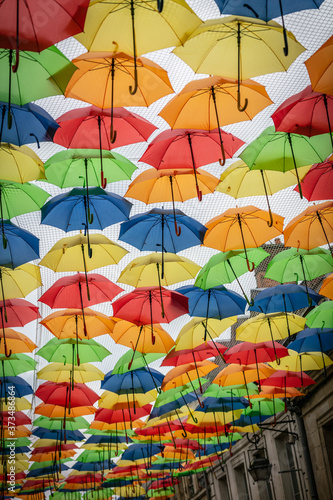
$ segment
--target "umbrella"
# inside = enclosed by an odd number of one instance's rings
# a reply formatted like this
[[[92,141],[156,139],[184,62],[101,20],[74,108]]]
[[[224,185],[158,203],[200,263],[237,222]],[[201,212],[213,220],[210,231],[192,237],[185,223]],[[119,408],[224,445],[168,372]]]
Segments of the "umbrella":
[[[22,373],[34,370],[36,367],[36,361],[30,357],[24,354],[13,354],[8,358],[4,355],[0,354],[0,367],[1,365],[0,373],[0,377],[6,378],[9,377],[14,377]],[[20,425],[17,421],[17,425]]]
[[[329,133],[331,137],[332,149],[333,147],[332,127],[331,123],[333,108],[333,98],[324,94],[313,91],[310,85],[301,92],[292,96],[282,103],[273,114],[272,117],[276,130],[303,135],[310,137],[321,134]]]
[[[165,209],[155,208],[147,212],[134,215],[127,221],[121,222],[119,239],[134,246],[140,250],[156,251],[176,253],[187,248],[202,244],[205,231],[208,229],[196,220],[186,215],[179,210],[174,210],[176,215],[181,234],[175,239],[174,231],[171,227],[174,222],[173,211]]]
[[[275,170],[285,172],[295,168],[300,195],[303,197],[299,174],[297,168],[318,162],[323,162],[332,151],[331,134],[323,134],[310,137],[294,133],[277,131],[272,126],[265,129],[260,135],[245,148],[239,157],[252,169],[267,170]]]
[[[78,338],[83,339],[84,337],[91,338],[98,336],[112,333],[116,322],[104,314],[89,308],[85,309],[83,314],[81,309],[72,308],[55,312],[42,319],[39,323],[44,326],[54,335],[59,339],[66,338]],[[84,316],[85,324],[83,322],[83,315]]]
[[[303,179],[302,188],[304,197],[310,201],[319,201],[333,198],[332,183],[333,185],[333,178],[331,178],[333,170],[333,162],[330,158],[321,163],[314,164],[307,173]],[[296,186],[295,190],[298,191],[298,186]]]
[[[3,328],[0,332],[0,354],[4,354],[8,357],[13,353],[31,352],[38,346],[32,342],[29,337],[25,336],[25,335],[10,328]],[[3,339],[3,344],[1,343],[1,339]]]
[[[164,375],[156,370],[143,367],[138,369],[134,369],[123,374],[113,374],[112,372],[108,372],[105,376],[104,380],[101,384],[101,389],[107,390],[121,394],[128,394],[134,391],[136,393],[146,393],[161,385]]]
[[[333,210],[333,202],[330,201],[309,207],[294,218],[288,223],[284,230],[284,235],[285,245],[308,250],[327,244],[333,257],[333,250],[330,245],[333,241],[333,222],[332,218]]]
[[[223,355],[227,348],[222,344],[209,341],[198,346],[192,349],[176,350],[173,347],[172,351],[171,349],[161,364],[161,366],[177,366],[190,363],[194,360],[197,361],[202,361],[206,359]]]
[[[205,342],[205,336],[210,338],[212,340],[217,337],[236,322],[237,318],[235,315],[221,320],[212,318],[208,318],[207,322],[205,317],[193,317],[180,331],[177,337],[175,350],[179,351],[187,349],[193,349]]]
[[[198,183],[196,176],[196,168],[218,161],[223,166],[226,158],[231,158],[235,153],[244,143],[234,135],[226,133],[219,128],[209,131],[191,128],[186,129],[177,129],[164,131],[154,138],[141,158],[140,161],[147,163],[157,169],[181,169],[192,168],[195,178],[199,201],[201,201],[201,195],[199,194]],[[223,160],[220,158],[222,153]]]
[[[24,144],[35,143],[40,147],[40,142],[53,141],[53,137],[58,126],[54,119],[42,108],[33,103],[29,103],[22,106],[14,104],[10,105],[6,102],[0,102],[1,113],[0,134],[0,141],[13,144],[20,146]]]
[[[0,267],[0,298],[2,302],[1,313],[2,326],[8,320],[6,308],[6,299],[24,297],[37,288],[42,285],[41,280],[39,267],[32,264],[24,264],[12,270],[6,267]]]
[[[40,210],[40,209],[50,195],[39,187],[28,183],[21,184],[16,182],[8,181],[0,181],[0,219],[10,219],[19,215]]]
[[[53,362],[49,364],[37,372],[37,378],[51,381],[56,382],[68,382],[71,378],[74,383],[84,383],[93,381],[98,380],[103,380],[104,376],[104,373],[93,365],[89,363],[80,363],[80,366],[76,365],[73,370],[70,364],[64,365],[63,360],[60,362]]]
[[[68,397],[70,387],[69,383],[55,383],[47,381],[40,385],[34,394],[47,404],[52,404],[67,407],[69,400],[70,402],[69,407],[84,406],[92,405],[99,399],[98,395],[84,384],[75,383],[70,392],[70,400]]]
[[[155,401],[158,393],[153,394],[152,392],[141,394],[132,393],[134,394],[130,396],[128,394],[122,395],[117,394],[113,392],[105,391],[101,396],[99,401],[98,406],[102,408],[106,408],[116,410],[127,408],[132,408],[141,407],[147,404],[151,403]]]
[[[231,347],[224,353],[224,357],[227,363],[236,363],[248,365],[251,364],[256,364],[275,360],[275,353],[279,359],[288,355],[288,349],[277,342],[270,341],[260,342],[261,343],[242,342]]]
[[[19,0],[16,2],[5,2],[1,4],[0,15],[2,21],[0,27],[0,46],[11,49],[16,48],[16,62],[13,71],[17,71],[19,60],[19,50],[27,50],[36,52],[40,52],[44,49],[68,37],[83,31],[84,24],[88,6],[89,4],[88,0],[75,0],[68,5],[67,0],[52,0],[47,10],[43,10],[43,23],[40,22],[41,18],[40,4],[33,0],[23,2]]]
[[[102,166],[107,182],[116,182],[122,180],[129,180],[134,172],[137,168],[133,163],[123,156],[116,152],[104,151],[97,152],[95,149],[72,149],[57,153],[47,160],[44,166],[46,170],[45,174],[47,181],[60,187],[75,187],[83,182],[83,187],[92,186],[100,187],[101,183],[101,178],[98,172]]]
[[[313,91],[333,95],[332,76],[332,51],[333,35],[311,56],[305,62],[310,78]]]
[[[270,216],[269,226],[272,225],[270,202],[268,196],[273,194],[285,188],[295,184],[297,181],[297,174],[302,180],[309,170],[310,166],[300,167],[297,172],[295,170],[289,170],[283,173],[275,170],[251,170],[242,160],[238,160],[221,173],[220,182],[216,188],[216,191],[229,195],[236,199],[251,196],[265,196]]]
[[[91,106],[72,110],[60,116],[57,120],[59,127],[54,137],[54,142],[68,148],[74,148],[95,149],[99,150],[100,163],[103,177],[97,185],[105,188],[107,181],[104,177],[103,168],[103,154],[102,150],[109,150],[124,145],[145,141],[157,128],[147,120],[142,117],[123,108],[105,109],[98,108],[94,106]],[[113,144],[110,139],[111,121],[111,112],[113,115],[113,121],[117,130],[117,135]],[[114,157],[117,158],[119,154],[115,154]]]
[[[284,15],[304,10],[319,8],[323,0],[309,0],[292,2],[277,0],[270,1],[264,0],[263,1],[251,0],[246,3],[240,4],[234,0],[214,0],[218,6],[221,14],[231,14],[245,16],[266,21],[268,21],[277,17],[281,17],[283,29],[283,33],[285,45],[283,49],[286,57],[288,54],[288,33],[285,28]]]
[[[18,146],[11,144],[2,143],[0,147],[0,158],[1,162],[0,169],[0,179],[5,180],[12,181],[24,184],[29,181],[45,179],[43,163],[36,153],[27,146]]]
[[[190,363],[172,368],[165,376],[161,388],[165,391],[171,388],[180,387],[196,379],[204,377],[213,370],[219,366],[216,364],[206,360],[196,363],[196,361]],[[202,386],[199,379],[200,392],[202,393]]]
[[[239,208],[232,208],[215,217],[206,223],[207,230],[204,240],[204,245],[210,247],[223,251],[234,250],[243,248],[245,253],[247,266],[249,271],[253,271],[255,266],[254,261],[250,267],[250,262],[247,253],[247,248],[256,247],[277,236],[282,232],[284,218],[276,214],[271,214],[254,206],[247,206]],[[269,225],[271,217],[273,223]]]
[[[136,58],[121,52],[113,52],[88,52],[74,59],[74,63],[78,68],[69,82],[65,92],[65,96],[84,101],[101,108],[111,108],[110,140],[113,144],[116,139],[116,132],[113,125],[113,108],[118,106],[148,106],[158,99],[173,92],[167,73],[163,68],[146,58]],[[124,93],[124,88],[129,88],[129,93]]]
[[[303,279],[305,282],[305,286],[308,294],[307,281],[333,271],[332,257],[329,251],[321,248],[316,248],[308,251],[301,249],[291,248],[279,253],[274,257],[268,265],[266,270],[265,277],[281,283],[287,283],[293,281],[299,281]]]
[[[168,290],[163,287],[151,287],[141,287],[131,292],[124,295],[112,303],[114,316],[138,324],[151,324],[152,343],[154,344],[155,340],[153,330],[153,323],[168,323],[174,319],[188,312],[188,298],[177,292]],[[162,299],[163,301],[163,310],[162,307]]]
[[[332,289],[333,281],[333,274],[332,274],[328,276],[323,280],[321,287],[319,291],[320,294],[332,300],[333,300],[333,287]]]
[[[252,304],[249,310],[265,313],[272,313],[282,311],[286,313],[296,311],[312,305],[318,305],[319,302],[323,297],[313,290],[304,287],[296,284],[284,284],[271,287],[262,291],[255,297],[253,306]]]
[[[39,259],[39,239],[31,233],[13,224],[8,220],[1,219],[1,225],[3,249],[2,248],[0,259],[0,265],[6,267],[15,268],[32,260]]]
[[[182,201],[197,197],[197,192],[192,183],[190,182],[194,174],[192,169],[160,169],[162,170],[149,169],[138,175],[131,183],[125,194],[125,196],[140,200],[147,204],[168,201],[172,201],[175,227],[177,236],[181,234],[177,224],[174,201]],[[203,194],[213,193],[219,180],[214,176],[198,168],[195,170],[199,191]]]
[[[285,32],[289,45],[288,55],[282,58],[282,51],[280,47],[281,34],[284,28],[273,21],[265,22],[258,19],[254,20],[246,17],[228,16],[221,19],[215,19],[206,21],[193,31],[183,46],[174,48],[173,52],[184,61],[197,73],[220,75],[227,78],[237,79],[238,83],[237,96],[238,111],[245,110],[248,104],[246,99],[244,106],[241,105],[240,82],[250,77],[287,70],[291,63],[305,50],[296,40],[291,32]],[[222,52],[224,56],[222,61],[220,56]],[[256,54],[255,59],[252,54]]]
[[[310,352],[319,352],[323,353],[333,349],[333,330],[330,328],[307,328],[307,329],[298,333],[295,340],[288,345],[288,349],[295,351],[299,353]],[[326,377],[326,364],[323,357],[323,361],[325,374]]]
[[[333,324],[333,301],[326,301],[321,304],[309,312],[306,316],[306,323],[307,327],[312,328],[332,328]]]
[[[248,250],[246,255],[243,250],[236,250],[220,253],[212,256],[199,272],[196,278],[194,285],[205,290],[222,284],[234,282],[235,278],[246,300],[250,305],[250,303],[238,279],[238,277],[246,273],[248,270],[246,258],[248,256],[249,260],[257,267],[269,254],[264,249],[260,248]]]
[[[237,92],[238,84],[237,80],[216,76],[210,76],[212,77],[191,81],[165,105],[159,115],[167,121],[171,128],[184,128],[191,127],[195,129],[211,130],[220,129],[221,126],[252,119],[257,113],[272,103],[266,91],[264,86],[252,80],[246,80],[241,83],[242,92],[249,102],[246,112],[241,113],[234,104],[237,99]]]
[[[90,51],[98,51],[112,48],[118,50],[118,44],[121,50],[134,55],[135,75],[135,86],[130,92],[135,94],[138,82],[137,69],[137,54],[143,54],[151,51],[182,44],[191,32],[200,24],[200,20],[184,1],[157,0],[157,4],[144,1],[135,1],[130,0],[124,4],[120,0],[111,5],[104,1],[96,2],[89,11],[85,26],[85,33],[76,38]]]
[[[80,350],[80,359],[83,363],[90,362],[101,362],[106,357],[110,355],[110,352],[105,347],[91,339],[75,340],[77,339],[60,339],[54,338],[50,340],[41,348],[35,353],[50,362],[63,362],[65,366],[66,364],[79,365],[76,356],[74,355],[76,345]]]
[[[28,384],[24,378],[17,376],[7,376],[5,377],[1,377],[0,391],[1,403],[3,407],[3,399],[6,393],[8,393],[8,389],[11,393],[15,391],[15,401],[17,401],[17,398],[23,398],[23,396],[29,395],[33,394],[33,389],[30,384]],[[11,389],[8,388],[11,387]]]
[[[325,354],[316,352],[302,352],[298,354],[294,354],[291,350],[289,356],[281,360],[280,364],[278,366],[274,361],[269,364],[276,369],[281,370],[291,370],[295,372],[299,372],[316,370],[320,370],[326,367],[326,366],[330,366],[333,362],[330,357]]]

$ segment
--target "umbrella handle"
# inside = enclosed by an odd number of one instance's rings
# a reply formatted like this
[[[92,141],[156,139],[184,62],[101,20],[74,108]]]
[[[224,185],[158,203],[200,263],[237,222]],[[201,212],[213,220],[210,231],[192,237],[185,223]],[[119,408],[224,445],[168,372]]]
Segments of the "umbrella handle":
[[[163,9],[164,4],[164,0],[157,0],[157,8],[159,13],[161,13]]]
[[[115,143],[117,136],[117,132],[118,131],[114,130],[113,124],[113,120],[111,123],[110,134],[110,141],[113,145]]]
[[[181,232],[181,226],[180,228],[177,224],[177,221],[176,220],[174,221],[175,231],[177,236],[180,236]]]
[[[101,174],[101,186],[104,190],[106,188],[107,184],[107,180],[104,176],[104,173],[102,169]]]
[[[196,187],[197,193],[197,197],[199,202],[203,201],[202,200],[202,191],[200,190],[198,184]]]
[[[283,34],[285,46],[283,47],[283,51],[285,56],[288,56],[289,51],[288,46],[288,40],[286,30],[284,26],[283,30]]]
[[[244,106],[241,106],[241,102],[240,93],[239,91],[237,94],[237,105],[238,111],[243,112],[245,111],[248,105],[248,99],[246,98],[245,97]]]
[[[249,260],[250,259],[246,258],[247,265],[249,272],[253,272],[255,265],[255,264],[253,261],[250,267],[250,263]]]
[[[7,346],[7,345],[8,344],[4,343],[4,349],[6,358],[9,358],[11,356],[12,352],[11,348],[8,355]]]
[[[220,144],[221,148],[222,159],[217,160],[219,161],[220,166],[224,166],[225,164],[226,159],[224,145],[222,140],[221,131],[219,127],[220,140]]]
[[[37,144],[38,150],[40,147],[40,143],[37,137],[34,133],[30,133],[29,135],[35,138]]]

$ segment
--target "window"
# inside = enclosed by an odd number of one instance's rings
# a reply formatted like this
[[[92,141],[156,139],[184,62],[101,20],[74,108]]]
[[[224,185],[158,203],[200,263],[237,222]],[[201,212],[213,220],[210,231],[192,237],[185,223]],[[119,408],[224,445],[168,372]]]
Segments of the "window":
[[[293,444],[290,443],[287,435],[278,437],[276,440],[277,452],[278,452],[280,469],[279,471],[282,476],[282,480],[285,497],[286,500],[301,500],[302,497],[300,489],[299,476],[299,469],[298,469],[294,459]]]
[[[228,477],[224,476],[223,477],[219,479],[219,486],[220,498],[223,500],[230,500],[230,497],[228,483],[227,478]]]
[[[205,488],[205,480],[204,473],[203,473],[199,475],[198,476],[198,488],[199,490]]]
[[[246,476],[245,473],[245,469],[243,464],[241,464],[241,465],[235,468],[235,475],[237,486],[238,493],[239,497],[239,500],[249,500],[250,498],[249,493]]]

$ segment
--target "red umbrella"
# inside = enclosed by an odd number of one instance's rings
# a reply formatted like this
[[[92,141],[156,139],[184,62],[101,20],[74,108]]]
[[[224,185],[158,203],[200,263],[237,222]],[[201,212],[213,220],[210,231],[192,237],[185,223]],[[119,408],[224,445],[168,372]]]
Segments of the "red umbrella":
[[[120,293],[123,289],[109,280],[105,277],[101,275],[92,273],[86,277],[84,273],[78,273],[71,276],[66,276],[57,280],[40,298],[39,301],[46,304],[52,308],[80,308],[82,312],[85,334],[86,332],[84,312],[84,308],[96,304],[112,301],[114,297]],[[89,291],[90,297],[88,298],[86,285],[89,285]]]
[[[95,421],[101,421],[110,424],[121,422],[130,422],[132,429],[132,422],[136,420],[145,416],[149,415],[152,407],[153,406],[149,404],[135,409],[133,408],[118,410],[113,410],[102,408],[98,409],[95,415]]]
[[[138,325],[143,324],[151,324],[152,343],[155,344],[155,337],[153,331],[153,323],[167,323],[180,316],[188,313],[188,298],[182,294],[167,289],[163,287],[154,286],[152,287],[140,287],[131,292],[124,295],[112,303],[114,316],[129,321]]]
[[[277,342],[269,341],[256,343],[247,342],[243,342],[230,348],[225,352],[224,357],[227,363],[235,363],[247,365],[256,364],[263,362],[267,362],[287,356],[288,356],[288,349]]]
[[[207,359],[213,357],[222,356],[227,349],[228,348],[221,344],[217,344],[213,341],[209,341],[198,346],[193,349],[180,350],[176,351],[174,347],[164,359],[161,366],[177,366]]]
[[[289,133],[294,133],[310,137],[316,135],[327,133],[331,135],[332,148],[333,144],[332,129],[331,122],[333,118],[333,96],[312,91],[311,85],[300,92],[292,96],[283,102],[274,113],[272,117],[276,130]]]
[[[302,190],[305,197],[307,199],[310,201],[315,201],[328,200],[333,198],[333,161],[329,159],[321,163],[314,164],[308,172],[302,182]],[[299,192],[298,185],[294,190]]]
[[[19,58],[19,50],[39,52],[64,39],[83,31],[89,0],[49,0],[41,3],[40,0],[12,0],[0,2],[0,47],[10,49],[16,49],[16,63],[13,71],[17,70]]]
[[[58,452],[59,450],[60,449],[64,451],[73,450],[78,449],[78,448],[74,443],[66,444],[61,443],[61,444],[55,446],[51,446],[39,447],[32,450],[32,456],[33,456],[45,453],[54,452]]]
[[[13,412],[9,411],[1,411],[1,424],[3,427],[10,426],[14,426],[27,425],[31,424],[31,420],[24,412],[20,411],[16,411],[15,414],[15,419],[13,422]]]
[[[261,386],[266,386],[283,388],[285,392],[285,399],[287,392],[287,387],[301,387],[302,391],[304,386],[305,387],[316,383],[310,376],[303,372],[297,372],[282,370],[278,370],[273,374],[266,379],[261,382]],[[287,407],[285,404],[285,411],[287,411]]]
[[[111,109],[102,109],[95,106],[89,106],[72,110],[62,115],[57,119],[57,123],[60,125],[53,139],[54,142],[68,148],[100,149],[101,169],[103,173],[101,150],[111,150],[111,149],[130,144],[147,141],[148,137],[157,129],[154,125],[144,118],[121,107],[113,109],[113,118],[114,126],[117,130],[116,140],[112,143],[110,139],[111,121]],[[102,180],[101,184],[104,189],[107,182],[102,173]]]
[[[70,406],[74,407],[81,406],[87,406],[92,405],[101,397],[83,383],[74,383],[74,388],[72,388],[70,382],[55,383],[48,381],[39,386],[35,393],[35,395],[47,404],[52,404],[60,406],[69,407],[68,400],[69,402],[69,392],[71,392]]]
[[[210,131],[195,129],[174,129],[164,131],[157,136],[150,144],[145,152],[139,161],[147,163],[157,169],[170,169],[193,168],[194,172],[199,200],[201,200],[196,174],[196,169],[204,165],[219,161],[222,166],[225,162],[225,158],[231,158],[234,154],[244,143],[242,140],[231,134],[217,129]],[[220,159],[222,154],[223,161]]]
[[[20,327],[41,317],[38,311],[38,306],[37,306],[26,300],[18,298],[14,298],[12,299],[8,299],[4,301],[0,301],[0,328],[9,327]],[[6,309],[7,319],[4,316],[4,309]]]

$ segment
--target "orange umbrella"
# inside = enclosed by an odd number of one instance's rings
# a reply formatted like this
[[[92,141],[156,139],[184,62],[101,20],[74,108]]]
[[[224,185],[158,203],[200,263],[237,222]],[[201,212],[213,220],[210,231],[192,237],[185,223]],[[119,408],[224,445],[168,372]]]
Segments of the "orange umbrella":
[[[333,35],[305,62],[310,77],[312,90],[320,93],[332,95],[333,91]]]
[[[37,347],[28,337],[21,333],[10,328],[3,328],[0,332],[0,354],[5,354],[7,358],[13,353],[22,353],[31,352]],[[2,338],[5,341],[1,342]]]
[[[76,338],[76,336],[80,339],[86,338],[90,339],[100,335],[111,334],[115,322],[105,314],[93,310],[89,308],[84,308],[84,316],[83,318],[82,309],[68,309],[54,312],[39,322],[44,326],[54,335],[59,339],[68,338]]]
[[[152,342],[151,329],[151,325],[136,325],[128,321],[116,318],[112,318],[115,324],[111,337],[117,343],[133,349],[133,351],[138,351],[145,354],[154,352],[159,353],[164,353],[166,354],[174,347],[175,343],[169,334],[158,324],[153,325],[153,331],[155,339],[154,345]]]
[[[289,398],[294,397],[303,396],[303,395],[300,391],[293,387],[288,387],[288,390],[286,394],[285,390],[278,387],[268,386],[263,386],[260,393],[256,394],[250,395],[250,399],[263,398],[268,398],[272,399],[277,398],[285,398],[285,397]]]
[[[35,407],[35,413],[41,415],[51,418],[63,418],[64,414],[64,406],[60,406],[58,405],[41,403],[41,404]],[[80,406],[78,407],[70,408],[70,412],[66,411],[67,418],[74,418],[80,416],[93,414],[96,412],[96,408],[93,406]]]
[[[103,109],[111,107],[111,120],[110,139],[113,144],[116,139],[116,133],[113,129],[113,108],[124,106],[148,106],[160,98],[173,92],[167,72],[157,64],[143,57],[136,59],[136,65],[133,57],[122,52],[87,52],[72,60],[78,68],[74,73],[67,86],[65,96],[84,101]],[[135,80],[136,70],[137,68],[137,82]],[[137,86],[137,91],[131,92]]]
[[[220,215],[215,217],[206,223],[207,231],[204,238],[204,245],[224,252],[243,248],[246,255],[247,256],[247,248],[258,247],[267,241],[278,236],[282,233],[284,217],[271,213],[273,223],[270,227],[270,213],[253,206],[245,206],[247,207],[233,208],[229,209]],[[254,262],[250,268],[249,259],[246,257],[249,272],[254,270]]]
[[[219,366],[216,364],[206,360],[196,363],[190,363],[176,367],[170,370],[164,378],[162,383],[161,388],[164,391],[177,387],[180,387],[189,383],[192,383],[192,380],[199,379],[202,377],[204,377],[213,370]]]
[[[145,171],[138,175],[130,184],[125,196],[142,201],[147,204],[172,201],[173,207],[176,230],[177,234],[181,232],[176,225],[176,219],[174,202],[177,201],[183,202],[197,196],[197,188],[195,183],[191,182],[194,176],[193,169],[165,169],[157,170],[153,168]],[[199,191],[201,191],[202,195],[206,194],[213,193],[220,180],[199,167],[196,171],[196,175]]]
[[[320,294],[325,296],[332,300],[333,300],[333,274],[332,274],[325,278],[319,291]]]
[[[308,250],[327,244],[333,257],[333,250],[330,245],[333,241],[333,202],[331,201],[326,202],[311,206],[302,212],[288,223],[283,232],[284,234],[285,246],[289,246]]]
[[[103,431],[121,431],[133,428],[134,429],[142,428],[145,424],[144,423],[141,419],[136,419],[138,420],[133,420],[132,422],[128,421],[122,421],[115,423],[108,424],[108,423],[101,421],[94,420],[90,425],[90,429],[95,429]]]

